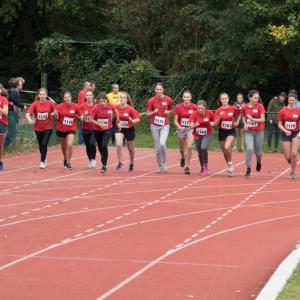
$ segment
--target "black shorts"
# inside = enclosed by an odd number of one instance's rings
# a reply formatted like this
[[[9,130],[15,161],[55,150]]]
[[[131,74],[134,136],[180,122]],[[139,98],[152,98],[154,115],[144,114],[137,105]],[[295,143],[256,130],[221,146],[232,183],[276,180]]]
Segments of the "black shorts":
[[[218,132],[218,139],[220,142],[226,140],[226,139],[228,136],[232,136],[236,137],[237,135],[236,133],[236,129],[235,128],[228,130],[220,129],[219,127]]]
[[[1,122],[0,123],[0,134],[3,135],[7,133],[8,131],[8,126],[4,124]]]
[[[292,142],[292,139],[296,137],[299,133],[299,131],[292,131],[292,134],[289,136],[287,136],[283,131],[281,135],[281,140],[284,142]]]
[[[75,136],[76,131],[72,131],[62,132],[57,130],[56,133],[57,137],[61,138],[65,138],[70,134],[74,134]]]
[[[131,141],[135,140],[135,128],[133,127],[129,128],[122,128],[122,129],[115,132],[116,133],[122,133],[127,141]]]

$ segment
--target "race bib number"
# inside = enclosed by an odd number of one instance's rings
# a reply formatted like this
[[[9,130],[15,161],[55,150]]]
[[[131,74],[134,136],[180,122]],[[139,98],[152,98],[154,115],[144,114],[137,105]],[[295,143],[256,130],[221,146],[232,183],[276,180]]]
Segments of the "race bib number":
[[[157,125],[161,126],[165,125],[165,117],[155,116],[154,120],[154,124]]]
[[[85,115],[87,116],[84,116],[84,122],[88,123],[91,122],[91,117],[89,115]]]
[[[250,128],[257,127],[258,126],[258,122],[253,120],[247,119],[247,126]]]
[[[182,118],[181,121],[181,126],[188,127],[190,126],[190,122],[188,118]]]
[[[42,121],[48,119],[48,112],[44,112],[46,113],[38,113],[37,115],[37,119]]]
[[[129,122],[127,121],[120,121],[119,124],[121,128],[129,128]]]
[[[297,129],[296,128],[296,122],[285,122],[285,128],[291,130]]]
[[[200,127],[196,128],[196,133],[199,135],[206,135],[207,133],[207,128],[203,128]]]
[[[222,121],[221,126],[222,129],[232,129],[233,122],[231,121]]]
[[[98,119],[97,121],[100,125],[101,126],[109,127],[108,126],[108,119]]]
[[[70,126],[74,125],[73,124],[73,118],[64,117],[63,121],[63,125]]]

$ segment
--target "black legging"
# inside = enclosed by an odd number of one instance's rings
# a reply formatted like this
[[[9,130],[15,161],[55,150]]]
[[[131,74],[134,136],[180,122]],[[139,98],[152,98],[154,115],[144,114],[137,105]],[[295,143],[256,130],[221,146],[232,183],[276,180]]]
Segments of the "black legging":
[[[41,156],[41,162],[45,162],[46,157],[47,153],[48,145],[52,132],[52,129],[48,129],[44,131],[43,132],[35,131],[37,139],[39,145],[39,149]]]
[[[89,160],[94,160],[96,156],[96,151],[95,138],[94,131],[92,130],[84,130],[83,128],[83,138],[85,143],[87,156],[88,156]]]
[[[113,132],[113,129],[109,129],[104,131],[99,131],[95,130],[94,132],[96,141],[98,146],[99,151],[101,155],[101,161],[103,166],[105,166],[107,165],[108,155],[108,144]]]

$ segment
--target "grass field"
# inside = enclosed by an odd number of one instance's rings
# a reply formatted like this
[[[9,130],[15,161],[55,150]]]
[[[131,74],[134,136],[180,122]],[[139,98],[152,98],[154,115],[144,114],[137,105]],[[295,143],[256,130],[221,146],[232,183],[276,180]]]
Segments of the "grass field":
[[[288,281],[284,289],[280,294],[277,299],[278,300],[299,300],[300,298],[300,266],[299,264],[297,268],[294,272],[292,276]]]

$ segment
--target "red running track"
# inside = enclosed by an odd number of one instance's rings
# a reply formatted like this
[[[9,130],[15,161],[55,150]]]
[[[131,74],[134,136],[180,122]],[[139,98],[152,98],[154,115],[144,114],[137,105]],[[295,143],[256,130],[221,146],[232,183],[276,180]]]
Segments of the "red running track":
[[[138,149],[134,173],[127,172],[128,162],[122,171],[115,171],[116,156],[115,149],[110,148],[108,175],[101,176],[99,170],[88,170],[83,147],[76,147],[72,164],[74,168],[71,172],[62,168],[61,154],[58,148],[52,148],[48,154],[49,167],[45,172],[38,169],[38,153],[34,152],[14,157],[7,157],[5,161],[6,170],[0,176],[0,299],[209,299],[254,299],[278,265],[299,241],[300,215],[299,179],[293,182],[288,179],[288,167],[280,154],[266,154],[263,159],[263,171],[255,174],[248,180],[244,178],[244,154],[234,153],[235,176],[229,179],[224,173],[225,163],[220,152],[209,153],[211,175],[205,177],[198,175],[198,163],[195,152],[190,176],[183,175],[183,170],[178,166],[179,155],[177,150],[168,150],[169,174],[157,174],[153,149]]]

